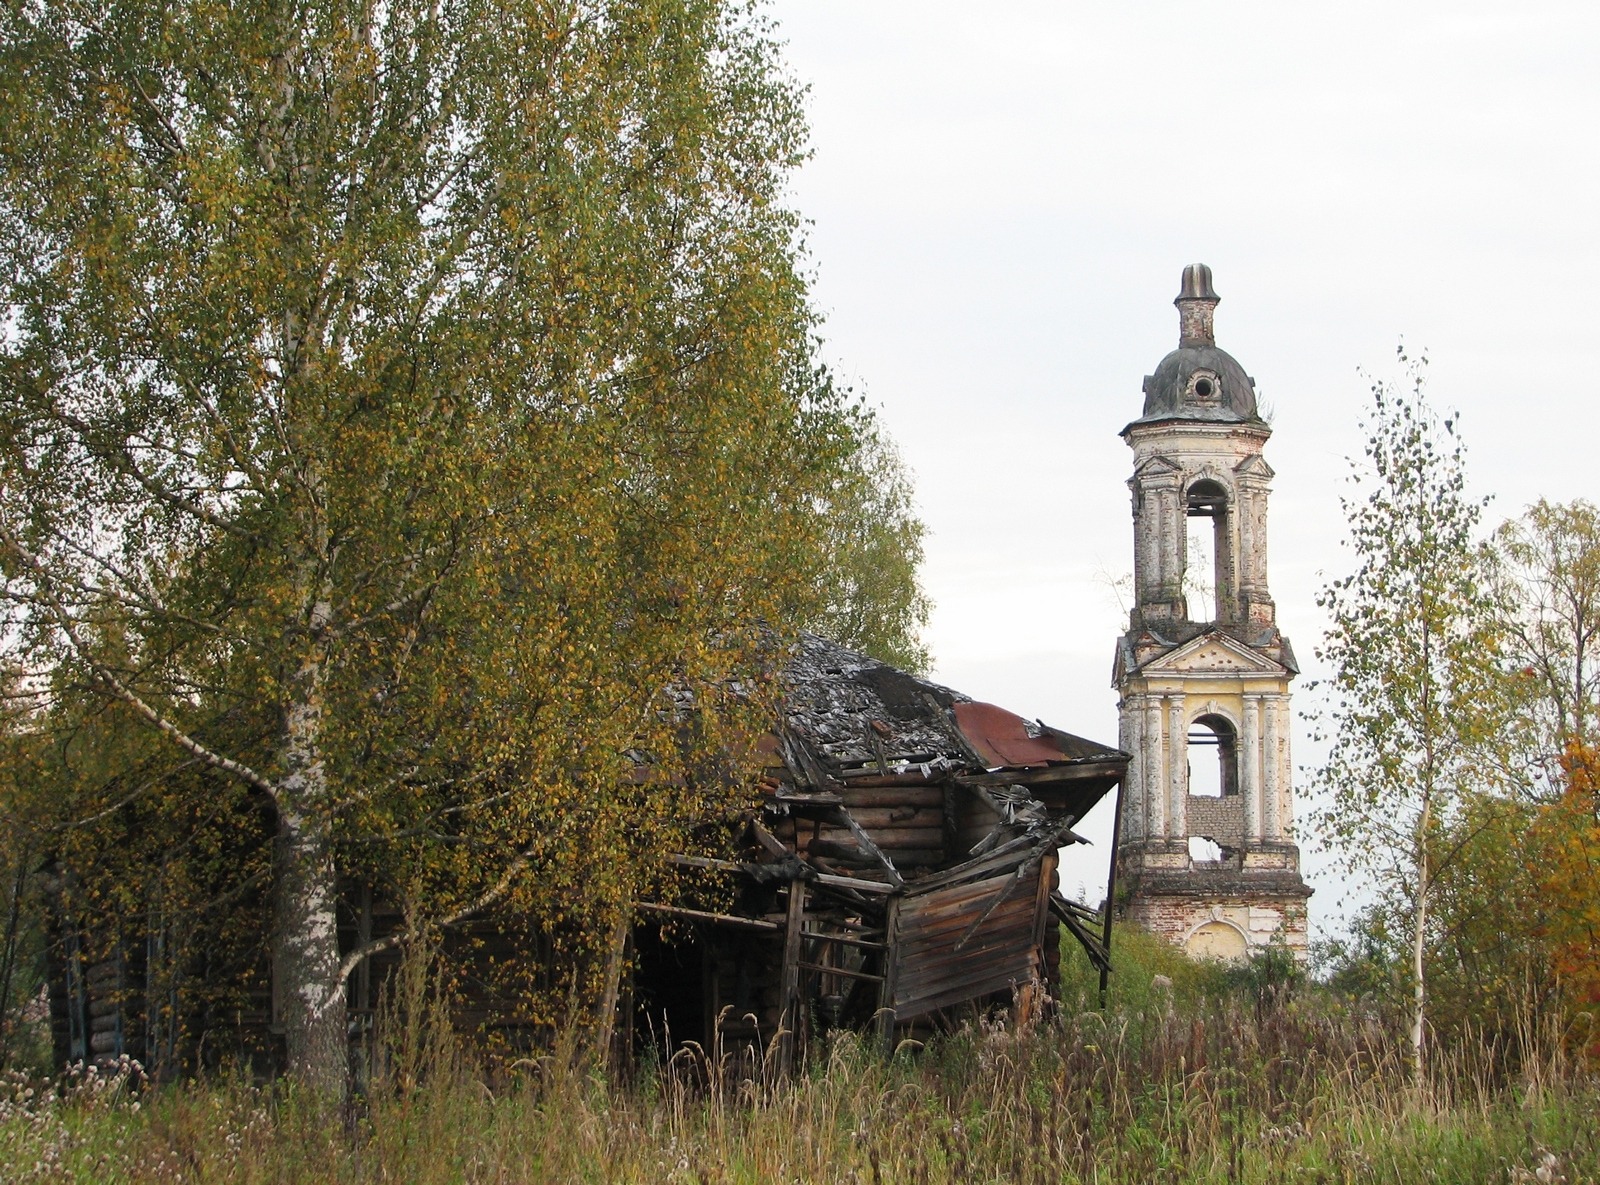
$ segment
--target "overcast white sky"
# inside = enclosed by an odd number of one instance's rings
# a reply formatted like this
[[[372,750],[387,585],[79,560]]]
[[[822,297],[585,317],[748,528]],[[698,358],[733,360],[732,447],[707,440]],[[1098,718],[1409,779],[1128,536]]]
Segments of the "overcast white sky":
[[[1141,410],[1141,380],[1177,342],[1176,294],[1183,265],[1202,260],[1215,270],[1218,343],[1239,359],[1274,412],[1271,582],[1282,624],[1314,679],[1318,586],[1347,566],[1338,501],[1368,390],[1357,368],[1392,377],[1396,342],[1429,352],[1434,401],[1460,409],[1472,480],[1496,523],[1537,498],[1594,498],[1600,316],[1600,6],[1590,2],[1274,2],[777,0],[772,5],[794,74],[809,85],[814,158],[796,178],[793,201],[806,218],[830,360],[878,405],[913,470],[930,534],[924,580],[937,606],[928,633],[940,682],[1082,735],[1116,741],[1116,697],[1108,684],[1114,638],[1126,626],[1107,580],[1131,568],[1130,454],[1116,433]],[[1341,881],[1308,849],[1314,924],[1333,920]],[[1102,808],[1093,860],[1063,875],[1097,901],[1110,822]],[[1296,763],[1313,759],[1300,724]]]

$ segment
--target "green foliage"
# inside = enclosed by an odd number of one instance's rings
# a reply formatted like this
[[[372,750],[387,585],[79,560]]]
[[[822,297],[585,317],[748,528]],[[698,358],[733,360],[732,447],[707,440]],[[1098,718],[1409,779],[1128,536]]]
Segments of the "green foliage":
[[[1597,961],[1593,904],[1600,892],[1590,749],[1597,709],[1594,639],[1600,631],[1600,529],[1593,506],[1581,501],[1561,506],[1542,501],[1498,528],[1478,553],[1484,586],[1490,592],[1498,652],[1495,694],[1485,699],[1484,715],[1501,712],[1481,744],[1478,762],[1498,775],[1468,789],[1437,830],[1433,902],[1425,938],[1430,977],[1430,1026],[1447,1037],[1475,1032],[1516,1061],[1528,1017],[1565,1016],[1574,1044],[1590,1043]],[[1390,894],[1357,923],[1354,938],[1363,953],[1343,958],[1340,975],[1357,979],[1366,974],[1373,997],[1412,986],[1413,973],[1404,967],[1408,901]]]
[[[1548,1010],[1565,1012],[1572,1041],[1600,1061],[1600,1027],[1595,1023],[1600,997],[1600,787],[1600,760],[1596,756],[1600,709],[1600,511],[1584,499],[1555,505],[1542,499],[1499,528],[1484,549],[1483,560],[1501,637],[1505,743],[1500,747],[1513,797],[1496,807],[1509,821],[1499,832],[1473,844],[1472,861],[1485,867],[1479,879],[1484,895],[1460,906],[1460,928],[1500,926],[1513,938],[1501,944],[1513,955],[1496,960],[1511,971],[1511,988]],[[1507,987],[1499,984],[1489,1007],[1506,1012]],[[1471,952],[1475,960],[1489,944],[1479,941]]]
[[[40,1013],[40,990],[44,983],[46,937],[36,878],[30,875],[36,866],[40,837],[31,796],[40,782],[46,756],[27,726],[31,699],[22,678],[0,676],[0,1072],[16,1067],[44,1069],[50,1062],[48,1019]]]
[[[1505,521],[1496,531],[1482,553],[1488,585],[1494,595],[1511,714],[1505,725],[1517,741],[1511,753],[1515,781],[1549,802],[1559,797],[1566,780],[1560,765],[1568,744],[1592,744],[1600,734],[1600,510],[1583,499],[1556,505],[1541,498],[1518,518]]]
[[[1479,742],[1494,720],[1484,704],[1494,685],[1496,646],[1488,599],[1479,582],[1474,537],[1483,504],[1466,497],[1462,446],[1452,416],[1440,421],[1425,399],[1422,362],[1413,362],[1407,393],[1376,382],[1364,463],[1352,463],[1358,494],[1344,501],[1355,571],[1328,584],[1318,598],[1331,623],[1318,654],[1334,671],[1326,685],[1332,750],[1318,782],[1332,792],[1332,805],[1315,820],[1359,862],[1385,876],[1411,878],[1425,799],[1435,797],[1435,816],[1449,804],[1438,799],[1478,783]]]
[[[1428,916],[1440,868],[1455,855],[1442,849],[1443,833],[1456,825],[1465,796],[1486,783],[1498,766],[1485,758],[1503,716],[1497,708],[1497,638],[1490,600],[1481,580],[1473,536],[1484,504],[1466,496],[1463,448],[1452,416],[1438,418],[1424,397],[1424,360],[1409,362],[1410,390],[1398,392],[1383,382],[1374,383],[1364,460],[1353,465],[1357,495],[1344,501],[1355,571],[1328,584],[1318,598],[1331,623],[1318,654],[1334,672],[1327,685],[1331,745],[1318,779],[1327,801],[1312,824],[1354,867],[1375,875],[1381,892],[1407,905],[1413,949],[1410,983],[1414,996],[1411,1042],[1420,1082],[1426,1022],[1425,963]]]
[[[89,924],[154,910],[178,929],[213,893],[227,845],[198,838],[230,813],[257,811],[268,833],[239,839],[238,877],[273,859],[271,929],[293,1063],[327,1081],[343,1038],[340,955],[333,938],[334,868],[374,881],[424,928],[502,903],[579,943],[564,964],[588,991],[590,942],[658,870],[650,859],[741,792],[748,736],[768,704],[772,635],[821,621],[888,655],[917,657],[919,532],[904,475],[868,413],[834,389],[812,360],[815,321],[796,264],[797,219],[779,200],[804,144],[799,98],[759,17],[720,0],[456,0],[366,5],[323,0],[302,5],[22,4],[0,13],[0,300],[0,562],[7,604],[4,640],[39,692],[30,725],[56,755],[50,787],[33,796],[52,832],[97,819],[54,846],[82,872]],[[200,872],[174,871],[200,845]]]
[[[815,632],[909,671],[924,672],[930,657],[918,638],[931,607],[916,581],[923,554],[924,524],[915,516],[912,478],[892,441],[873,423],[863,418],[852,435],[861,445],[824,495],[819,517],[826,531],[819,548],[835,562],[822,573],[823,608],[807,625]],[[831,377],[820,371],[819,385],[831,391]]]
[[[1108,982],[1108,1004],[1112,1011],[1129,1016],[1158,1016],[1171,1008],[1186,1013],[1202,1007],[1207,1000],[1217,1000],[1227,993],[1231,973],[1224,963],[1190,958],[1182,949],[1137,925],[1114,921],[1112,939],[1112,973]],[[1099,974],[1074,938],[1062,931],[1060,1002],[1072,1013],[1099,1008]],[[1157,983],[1158,975],[1166,980],[1164,986]]]

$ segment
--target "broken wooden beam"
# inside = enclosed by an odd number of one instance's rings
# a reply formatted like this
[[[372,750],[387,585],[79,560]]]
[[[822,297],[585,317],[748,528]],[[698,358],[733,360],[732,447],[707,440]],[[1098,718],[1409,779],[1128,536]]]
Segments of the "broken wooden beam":
[[[779,924],[765,920],[693,909],[651,902],[635,901],[633,905],[634,909],[733,927],[764,931],[776,931],[782,929]]]

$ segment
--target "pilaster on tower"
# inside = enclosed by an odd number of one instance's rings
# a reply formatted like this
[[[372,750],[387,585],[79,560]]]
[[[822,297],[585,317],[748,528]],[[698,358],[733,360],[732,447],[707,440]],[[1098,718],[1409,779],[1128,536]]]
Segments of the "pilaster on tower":
[[[1307,889],[1299,874],[1299,852],[1292,840],[1289,683],[1298,672],[1291,646],[1277,629],[1267,570],[1267,509],[1273,472],[1261,454],[1272,431],[1259,414],[1253,379],[1215,341],[1216,294],[1208,266],[1186,267],[1177,299],[1180,343],[1145,380],[1142,414],[1121,432],[1135,456],[1131,479],[1136,600],[1115,661],[1123,746],[1131,755],[1118,860],[1125,915],[1198,954],[1235,958],[1274,940],[1304,956]],[[1211,566],[1206,573],[1191,572],[1190,523],[1194,518],[1210,536]]]

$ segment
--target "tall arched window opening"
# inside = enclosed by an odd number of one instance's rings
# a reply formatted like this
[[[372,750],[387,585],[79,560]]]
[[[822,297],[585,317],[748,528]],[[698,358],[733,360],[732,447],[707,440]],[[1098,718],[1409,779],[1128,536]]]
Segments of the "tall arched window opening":
[[[1192,484],[1187,490],[1186,507],[1188,518],[1210,519],[1211,529],[1207,531],[1204,524],[1195,524],[1201,529],[1191,534],[1192,554],[1188,556],[1185,566],[1185,595],[1192,591],[1201,606],[1210,606],[1210,616],[1204,620],[1218,621],[1228,617],[1227,608],[1231,601],[1232,565],[1227,491],[1215,480],[1203,479]]]
[[[1230,797],[1239,794],[1237,743],[1235,731],[1231,723],[1220,716],[1206,715],[1198,718],[1191,724],[1187,738],[1191,758],[1189,764],[1189,794],[1210,797]],[[1207,754],[1206,749],[1213,750],[1214,756]]]

